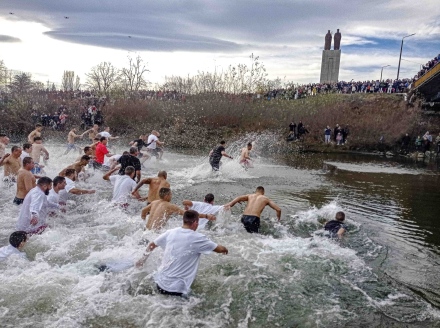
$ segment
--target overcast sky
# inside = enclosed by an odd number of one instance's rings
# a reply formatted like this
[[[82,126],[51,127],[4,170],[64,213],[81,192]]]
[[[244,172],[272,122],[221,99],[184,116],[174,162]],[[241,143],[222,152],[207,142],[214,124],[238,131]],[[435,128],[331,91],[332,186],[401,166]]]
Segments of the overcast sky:
[[[329,29],[334,32],[339,28],[342,34],[340,80],[354,80],[376,79],[380,77],[381,66],[392,65],[384,69],[384,78],[396,78],[401,39],[405,35],[416,33],[413,37],[405,38],[400,77],[413,77],[424,63],[440,53],[440,12],[438,0],[371,0],[367,1],[299,0],[214,0],[164,0],[160,1],[134,0],[125,1],[103,0],[74,1],[69,0],[2,0],[0,19],[0,58],[8,68],[32,73],[35,79],[60,83],[63,70],[73,70],[85,82],[85,75],[93,66],[107,60],[119,68],[127,65],[127,55],[140,55],[147,64],[150,71],[148,78],[152,83],[162,83],[165,76],[177,75],[182,76],[192,75],[200,71],[210,71],[225,69],[231,64],[250,64],[250,53],[259,56],[271,78],[279,78],[300,83],[319,82],[321,59],[325,35]]]

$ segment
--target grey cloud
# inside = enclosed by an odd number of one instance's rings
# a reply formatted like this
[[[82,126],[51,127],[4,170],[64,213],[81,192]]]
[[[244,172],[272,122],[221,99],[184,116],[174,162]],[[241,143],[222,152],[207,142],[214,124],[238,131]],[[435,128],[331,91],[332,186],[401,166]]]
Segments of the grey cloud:
[[[308,46],[312,43],[322,47],[327,29],[335,30],[339,27],[344,35],[351,34],[357,37],[362,37],[363,31],[352,31],[353,26],[377,27],[382,29],[395,31],[396,35],[401,32],[406,20],[420,12],[421,8],[413,8],[392,6],[393,1],[374,3],[354,0],[348,6],[345,2],[325,0],[291,1],[283,0],[243,0],[239,1],[225,0],[147,1],[143,0],[115,1],[89,0],[86,5],[81,1],[61,0],[54,1],[40,0],[26,1],[4,0],[6,6],[14,12],[18,19],[41,21],[52,30],[46,33],[53,38],[67,41],[119,49],[164,51],[231,52],[251,49],[255,47],[291,44]],[[424,8],[423,16],[428,14],[434,17],[431,11]]]
[[[0,42],[10,43],[21,42],[21,39],[7,35],[0,35]]]

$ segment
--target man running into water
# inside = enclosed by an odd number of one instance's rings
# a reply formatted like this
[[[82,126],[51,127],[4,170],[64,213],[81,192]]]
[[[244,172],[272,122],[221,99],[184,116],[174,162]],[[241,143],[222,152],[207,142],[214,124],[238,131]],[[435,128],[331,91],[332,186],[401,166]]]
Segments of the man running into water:
[[[156,156],[157,159],[161,160],[163,155],[163,149],[161,148],[164,144],[164,142],[159,141],[159,139],[160,135],[158,131],[154,130],[153,130],[149,136],[147,141],[148,147],[147,145],[146,149],[150,156]]]
[[[88,133],[88,137],[93,144],[95,138],[99,132],[99,126],[96,124],[94,124],[92,128],[87,130],[83,133],[83,135]]]
[[[141,186],[145,184],[149,184],[149,191],[147,197],[141,198],[142,202],[143,201],[147,200],[147,205],[153,201],[156,200],[160,199],[159,194],[159,190],[162,188],[170,188],[170,184],[167,180],[167,172],[165,171],[159,171],[158,174],[157,178],[146,178],[140,181],[137,185],[133,193],[137,191]]]
[[[65,176],[66,184],[65,188],[59,192],[59,197],[60,203],[62,203],[66,204],[69,197],[69,194],[80,195],[89,194],[93,194],[96,192],[95,190],[83,189],[76,188],[74,181],[76,181],[76,171],[73,169],[67,169],[65,172]]]
[[[10,235],[9,240],[9,245],[0,248],[0,262],[6,261],[8,257],[12,255],[17,255],[21,258],[28,260],[26,254],[23,250],[26,244],[28,237],[27,238],[27,233],[24,231],[15,231]]]
[[[113,186],[113,193],[112,202],[122,205],[123,207],[127,207],[129,201],[136,186],[134,179],[135,173],[135,168],[131,166],[127,166],[124,171],[125,175],[111,175],[119,168],[116,168],[106,173],[103,177],[104,180],[110,181]],[[135,199],[140,199],[140,194],[136,191],[133,195]]]
[[[92,148],[89,146],[85,146],[83,150],[84,154],[79,156],[78,158],[77,156],[76,162],[80,161],[82,157],[82,156],[86,155],[90,157],[91,160],[94,156]]]
[[[242,148],[240,157],[239,162],[245,169],[246,170],[253,167],[250,156],[250,152],[252,149],[252,143],[248,142],[247,147]]]
[[[46,221],[47,216],[50,209],[59,209],[59,205],[48,201],[47,196],[52,186],[52,180],[47,177],[42,177],[37,181],[37,186],[30,191],[26,196],[20,211],[16,227],[17,230],[25,231],[30,234],[40,234],[47,228]]]
[[[159,195],[160,199],[152,202],[146,207],[142,209],[141,217],[144,221],[149,212],[149,217],[148,221],[146,225],[146,229],[151,230],[157,230],[161,228],[166,224],[170,217],[174,214],[183,215],[185,211],[178,206],[170,203],[172,196],[172,191],[168,188],[161,188],[159,191]],[[200,214],[200,217],[206,218],[209,220],[216,220],[215,216],[208,214]]]
[[[66,185],[66,180],[65,178],[60,176],[56,176],[53,180],[53,187],[49,192],[49,194],[47,198],[49,202],[55,203],[60,205],[60,210],[61,212],[65,212],[65,207],[63,207],[67,204],[63,202],[60,202],[60,191],[65,189]],[[57,214],[55,213],[57,212],[53,211],[49,214]]]
[[[24,143],[22,147],[22,154],[20,156],[22,162],[25,157],[32,157],[32,144],[28,143]]]
[[[36,178],[31,172],[34,166],[34,163],[31,157],[25,157],[23,160],[23,167],[19,169],[17,177],[17,186],[16,195],[13,201],[14,204],[19,205],[23,203],[24,199],[31,189],[36,188]]]
[[[6,147],[9,143],[10,139],[4,133],[0,133],[0,158],[1,158],[5,155],[6,149]]]
[[[4,167],[4,176],[3,181],[13,183],[11,182],[16,182],[16,177],[20,168],[21,168],[21,160],[20,155],[21,157],[22,150],[21,148],[17,146],[13,146],[11,149],[11,154],[5,154],[5,155],[0,162],[0,166],[3,165]]]
[[[65,177],[66,175],[66,171],[69,169],[74,169],[78,177],[78,178],[82,178],[84,175],[85,171],[85,167],[89,164],[90,158],[89,156],[85,155],[83,155],[80,160],[70,165],[57,174],[62,177]]]
[[[214,205],[214,194],[210,193],[204,196],[204,202],[199,202],[195,201],[185,200],[182,203],[186,210],[193,210],[199,213],[204,214],[209,214],[216,215],[222,210],[227,210],[230,208],[226,205]],[[207,219],[199,219],[199,223],[198,230],[204,229],[208,221]]]
[[[266,206],[269,206],[276,211],[277,215],[278,221],[280,221],[281,215],[281,209],[274,202],[264,195],[265,192],[263,186],[258,186],[254,194],[243,195],[236,198],[228,204],[231,208],[238,202],[240,203],[244,201],[247,202],[244,212],[242,216],[241,220],[247,232],[252,233],[258,233],[260,225],[260,217],[263,210]]]
[[[222,140],[219,145],[210,151],[209,156],[209,162],[211,166],[213,171],[219,171],[219,169],[221,164],[221,160],[222,156],[228,157],[228,158],[232,159],[232,156],[228,155],[225,151],[225,148],[226,142]]]
[[[34,137],[34,142],[32,146],[32,150],[31,157],[33,158],[34,162],[34,168],[32,172],[34,174],[39,174],[44,166],[39,164],[40,162],[41,155],[43,155],[43,161],[47,161],[49,158],[49,153],[42,143],[42,138],[40,137]]]
[[[142,164],[151,157],[149,155],[145,153],[145,154],[141,152],[143,147],[147,147],[149,144],[145,141],[147,141],[147,139],[146,135],[142,134],[144,135],[140,135],[139,139],[134,140],[129,143],[130,146],[137,147],[138,151],[138,158],[140,159],[140,163]]]
[[[78,135],[76,134],[77,130],[76,128],[72,128],[72,130],[68,133],[67,142],[68,140],[67,147],[67,148],[64,154],[65,155],[69,153],[71,149],[75,150],[78,149],[80,154],[81,152],[81,148],[76,146],[75,143],[75,139],[80,138],[82,138],[84,134]]]
[[[135,172],[136,182],[139,183],[141,176],[141,164],[139,158],[137,157],[138,153],[138,151],[136,147],[131,147],[129,151],[129,154],[123,154],[117,161],[121,166],[118,173],[119,175],[123,175],[126,174],[124,169],[130,166],[135,168],[136,174]]]
[[[217,253],[228,254],[227,248],[221,245],[216,244],[203,235],[195,231],[198,226],[199,214],[195,211],[186,211],[183,215],[183,227],[172,229],[165,232],[149,244],[144,255],[136,264],[137,267],[142,267],[149,255],[158,245],[164,249],[162,264],[159,268],[157,273],[154,277],[159,293],[167,295],[180,296],[188,294],[191,286],[196,276],[201,254],[208,254],[212,251]]]
[[[41,131],[43,130],[43,126],[41,124],[37,124],[36,123],[35,128],[28,136],[28,142],[32,144],[33,144],[35,140],[33,139],[36,137],[41,137]]]
[[[106,137],[100,137],[100,142],[96,145],[95,158],[94,168],[97,169],[101,169],[104,163],[104,156],[109,157],[113,156],[109,152],[107,148],[107,142],[108,142]]]

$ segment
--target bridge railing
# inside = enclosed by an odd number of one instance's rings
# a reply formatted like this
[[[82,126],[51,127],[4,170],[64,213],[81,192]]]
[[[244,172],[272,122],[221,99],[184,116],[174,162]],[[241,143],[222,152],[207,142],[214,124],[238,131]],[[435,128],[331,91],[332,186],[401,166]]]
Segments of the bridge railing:
[[[440,72],[440,62],[439,62],[430,70],[426,73],[420,78],[416,81],[413,83],[414,88],[417,88],[430,79],[438,73]]]

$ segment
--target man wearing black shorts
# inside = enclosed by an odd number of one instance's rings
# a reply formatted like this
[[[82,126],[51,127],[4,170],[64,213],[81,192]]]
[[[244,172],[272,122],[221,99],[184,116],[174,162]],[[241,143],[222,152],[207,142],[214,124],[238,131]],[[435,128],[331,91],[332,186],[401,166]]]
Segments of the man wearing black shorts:
[[[263,186],[258,186],[254,194],[243,195],[236,198],[225,206],[233,207],[238,202],[246,201],[247,203],[243,214],[241,220],[247,232],[252,233],[258,233],[260,226],[260,217],[263,210],[267,205],[276,211],[277,215],[278,221],[280,221],[281,215],[281,209],[274,202],[264,195],[265,192]]]

